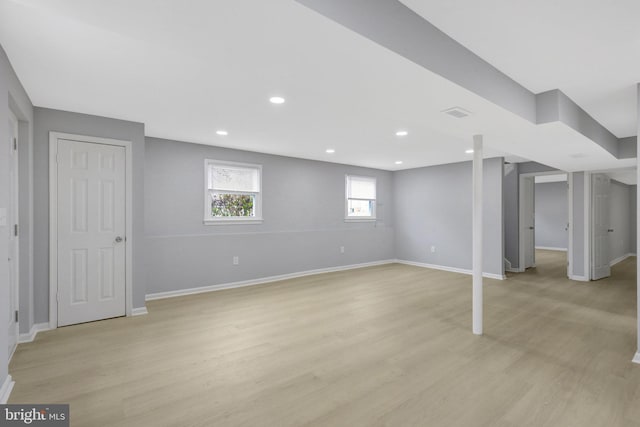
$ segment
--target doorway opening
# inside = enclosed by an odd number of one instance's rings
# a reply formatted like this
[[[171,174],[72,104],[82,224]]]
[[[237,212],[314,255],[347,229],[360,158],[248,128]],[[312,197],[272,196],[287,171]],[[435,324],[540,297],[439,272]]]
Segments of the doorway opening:
[[[558,275],[558,270],[562,270],[565,275],[570,276],[570,256],[572,243],[570,221],[570,205],[571,183],[567,173],[557,171],[551,172],[523,174],[520,176],[519,221],[519,271],[535,268],[541,274]]]

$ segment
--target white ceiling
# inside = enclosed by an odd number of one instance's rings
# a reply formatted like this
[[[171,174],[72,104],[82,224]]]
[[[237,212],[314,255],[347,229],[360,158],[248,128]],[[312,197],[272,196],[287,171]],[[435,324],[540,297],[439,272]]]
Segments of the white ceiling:
[[[538,93],[559,88],[619,138],[637,135],[636,84],[640,82],[640,26],[637,21],[640,14],[640,0],[544,0],[530,1],[498,0],[400,0],[405,4],[441,30],[533,92]]]
[[[393,170],[468,160],[472,134],[485,134],[485,157],[509,154],[538,161],[567,171],[629,167],[636,159],[618,160],[577,132],[558,122],[537,126],[432,73],[290,0],[254,0],[232,1],[191,0],[188,4],[177,0],[0,0],[0,41],[35,105],[143,122],[149,136]],[[474,113],[469,117],[457,120],[440,112],[456,105]],[[277,107],[268,102],[269,96],[282,95],[288,102]],[[409,135],[400,139],[393,134],[400,129],[409,130]],[[229,136],[216,136],[217,129],[227,129]],[[336,150],[335,154],[324,153],[328,147]]]

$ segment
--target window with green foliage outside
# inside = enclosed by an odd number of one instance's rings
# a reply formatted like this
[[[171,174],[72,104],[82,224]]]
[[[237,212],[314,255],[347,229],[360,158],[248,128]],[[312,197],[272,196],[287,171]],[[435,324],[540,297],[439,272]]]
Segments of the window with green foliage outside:
[[[257,220],[261,220],[261,166],[241,163],[206,160],[206,181],[207,189],[205,197],[205,221],[215,222]]]
[[[211,209],[212,217],[251,217],[255,216],[254,205],[254,195],[243,195],[219,193],[212,193]]]

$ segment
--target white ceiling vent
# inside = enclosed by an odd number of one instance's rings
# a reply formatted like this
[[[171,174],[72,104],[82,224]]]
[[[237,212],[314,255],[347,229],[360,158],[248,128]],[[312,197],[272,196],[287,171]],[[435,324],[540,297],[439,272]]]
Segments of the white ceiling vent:
[[[441,111],[446,114],[447,114],[456,118],[463,118],[468,116],[472,114],[472,113],[460,107],[454,107]]]

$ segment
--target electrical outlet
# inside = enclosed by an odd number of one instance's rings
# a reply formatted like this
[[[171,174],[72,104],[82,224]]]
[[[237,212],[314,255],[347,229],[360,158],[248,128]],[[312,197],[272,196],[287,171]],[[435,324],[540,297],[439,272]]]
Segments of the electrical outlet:
[[[340,253],[344,253],[345,252],[345,248],[344,246],[340,246]]]
[[[431,246],[430,251],[431,249],[431,253],[435,253],[436,252],[436,248],[435,246]]]
[[[237,256],[233,256],[233,265],[239,265],[239,257]]]

